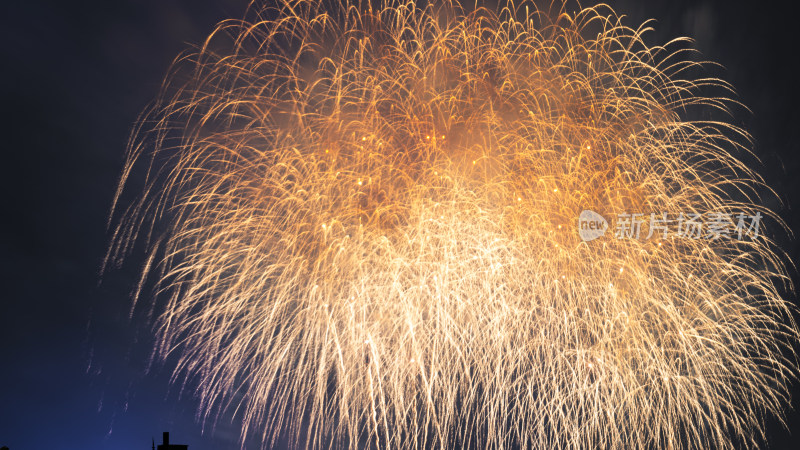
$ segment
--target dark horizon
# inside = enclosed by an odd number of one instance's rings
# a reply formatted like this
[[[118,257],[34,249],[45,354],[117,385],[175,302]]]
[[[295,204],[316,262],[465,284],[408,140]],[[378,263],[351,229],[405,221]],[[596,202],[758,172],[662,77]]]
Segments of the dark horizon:
[[[112,199],[123,165],[126,140],[138,115],[155,96],[172,60],[191,43],[201,43],[220,20],[242,17],[250,0],[141,0],[64,2],[36,0],[27,2],[8,2],[1,7],[8,22],[1,32],[4,39],[2,85],[6,116],[4,132],[6,215],[3,222],[2,261],[7,290],[0,305],[3,334],[0,358],[0,445],[12,450],[55,448],[89,450],[149,448],[168,429],[173,439],[195,450],[240,448],[240,428],[225,414],[215,423],[198,419],[198,401],[169,380],[174,361],[151,362],[152,334],[141,322],[130,320],[130,295],[137,282],[137,263],[99,275],[109,238],[106,227]],[[761,164],[757,169],[785,203],[767,205],[777,211],[795,234],[800,232],[800,140],[795,132],[800,122],[800,88],[797,81],[797,32],[789,2],[784,7],[740,1],[658,1],[643,3],[625,0],[607,2],[633,26],[655,18],[648,42],[663,43],[680,36],[693,37],[703,57],[725,67],[718,74],[736,88],[739,99],[753,112],[737,114],[731,121],[751,132]],[[765,427],[769,449],[795,449],[800,435],[800,383],[793,383],[792,411],[787,412],[787,431],[772,417]],[[796,238],[782,244],[795,263],[800,262],[800,246]],[[257,448],[258,439],[250,439],[245,448]]]

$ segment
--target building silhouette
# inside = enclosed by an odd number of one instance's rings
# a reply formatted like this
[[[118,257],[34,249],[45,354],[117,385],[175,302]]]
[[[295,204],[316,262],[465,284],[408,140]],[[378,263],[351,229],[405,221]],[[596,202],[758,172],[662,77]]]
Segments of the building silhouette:
[[[169,439],[169,432],[163,432],[163,443],[157,446],[157,450],[188,450],[188,445],[182,445],[170,444]],[[153,450],[156,450],[155,444],[153,439]]]

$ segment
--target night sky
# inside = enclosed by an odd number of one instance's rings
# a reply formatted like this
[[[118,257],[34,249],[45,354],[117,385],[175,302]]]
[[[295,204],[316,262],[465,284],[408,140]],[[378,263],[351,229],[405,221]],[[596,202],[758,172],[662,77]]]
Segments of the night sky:
[[[237,426],[223,417],[213,431],[196,418],[197,401],[168,382],[172,363],[149,363],[153,336],[138,318],[130,319],[130,294],[136,283],[136,260],[100,278],[99,270],[109,239],[106,226],[112,197],[122,166],[127,136],[139,112],[153,99],[172,59],[190,43],[201,43],[219,20],[242,17],[249,0],[177,0],[45,1],[1,2],[2,67],[0,74],[4,115],[2,138],[3,195],[0,243],[3,284],[0,305],[0,444],[13,449],[150,449],[152,436],[158,443],[162,431],[171,431],[172,443],[189,444],[192,450],[239,448]],[[784,205],[773,204],[795,233],[800,234],[800,177],[795,175],[800,164],[798,52],[798,24],[790,3],[719,1],[624,1],[609,3],[634,26],[649,18],[657,19],[648,43],[663,43],[678,36],[691,36],[705,58],[722,64],[725,69],[714,73],[735,85],[740,99],[753,113],[739,112],[733,122],[749,130],[755,138],[755,151],[763,163],[758,169],[780,195]],[[770,449],[795,449],[800,438],[800,414],[790,412],[787,431],[772,421],[767,425]],[[797,239],[782,242],[796,263],[800,260]],[[795,388],[794,409],[800,409],[800,389]]]

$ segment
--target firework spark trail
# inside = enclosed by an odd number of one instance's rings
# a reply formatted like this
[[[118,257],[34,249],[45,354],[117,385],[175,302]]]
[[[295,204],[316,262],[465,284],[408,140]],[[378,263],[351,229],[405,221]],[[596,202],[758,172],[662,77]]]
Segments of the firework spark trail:
[[[621,211],[757,212],[779,219],[758,204],[764,181],[732,155],[748,150],[749,135],[724,121],[688,121],[688,112],[700,109],[727,112],[732,99],[702,96],[704,91],[729,87],[717,79],[683,79],[699,64],[687,58],[680,40],[655,48],[641,41],[647,27],[627,28],[607,6],[554,15],[528,4],[470,11],[446,2],[419,9],[409,2],[328,4],[285,0],[276,8],[251,7],[247,21],[224,21],[200,49],[176,61],[160,96],[135,129],[115,206],[119,220],[108,257],[118,264],[138,240],[151,252],[136,297],[152,276],[165,307],[156,317],[160,357],[173,352],[181,357],[175,378],[197,380],[205,418],[233,410],[243,420],[242,435],[260,435],[268,446],[284,432],[314,448],[330,445],[414,448],[733,448],[736,442],[758,445],[766,416],[782,417],[795,367],[793,347],[798,335],[789,306],[779,292],[790,283],[780,254],[770,239],[579,240],[574,223],[580,211],[589,207],[607,216]],[[123,211],[119,200],[131,180],[145,179],[145,191]]]

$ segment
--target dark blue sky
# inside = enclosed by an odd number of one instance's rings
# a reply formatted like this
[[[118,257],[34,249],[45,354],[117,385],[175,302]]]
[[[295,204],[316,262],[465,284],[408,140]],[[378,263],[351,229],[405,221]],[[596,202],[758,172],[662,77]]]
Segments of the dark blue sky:
[[[127,134],[137,115],[154,96],[171,61],[190,42],[201,42],[219,20],[242,16],[249,0],[168,0],[64,1],[28,0],[0,5],[2,54],[0,74],[4,115],[2,136],[3,199],[0,241],[0,259],[3,289],[0,304],[0,441],[12,450],[37,449],[145,449],[166,430],[171,431],[173,443],[189,444],[192,450],[238,448],[238,428],[223,419],[214,433],[201,434],[201,425],[195,417],[197,405],[190,395],[181,397],[169,383],[170,362],[150,366],[148,359],[152,335],[135,320],[129,320],[129,295],[135,284],[134,267],[113,271],[101,281],[98,274],[107,242],[106,219],[122,163]],[[800,163],[798,63],[798,29],[790,3],[722,1],[695,2],[662,0],[643,2],[624,0],[610,3],[634,25],[647,18],[658,19],[650,42],[663,42],[681,35],[694,36],[703,55],[727,67],[719,74],[737,88],[741,100],[754,112],[735,118],[756,138],[756,151],[763,161],[761,171],[786,202],[780,211],[795,232],[800,232],[800,178],[796,174]],[[800,436],[800,415],[789,415],[794,437],[772,422],[767,429],[772,449],[794,449]],[[784,244],[798,262],[797,240]]]

